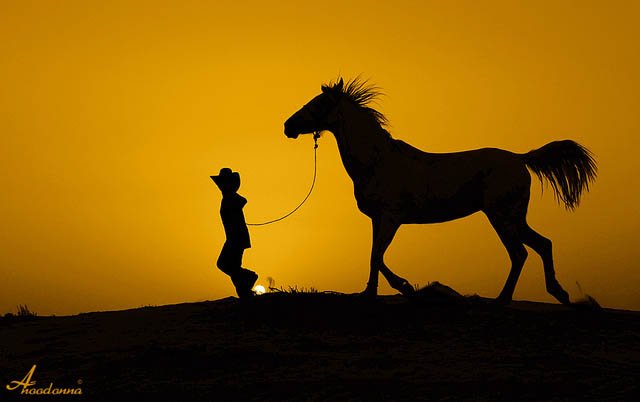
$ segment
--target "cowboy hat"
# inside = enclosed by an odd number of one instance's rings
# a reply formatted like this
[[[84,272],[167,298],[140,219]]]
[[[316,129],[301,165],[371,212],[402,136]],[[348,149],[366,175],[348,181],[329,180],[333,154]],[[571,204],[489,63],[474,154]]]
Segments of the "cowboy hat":
[[[234,172],[229,168],[225,168],[220,169],[219,175],[215,176],[210,176],[213,181],[219,186],[226,186],[230,185],[234,187],[239,186],[240,180],[240,176],[238,172]]]

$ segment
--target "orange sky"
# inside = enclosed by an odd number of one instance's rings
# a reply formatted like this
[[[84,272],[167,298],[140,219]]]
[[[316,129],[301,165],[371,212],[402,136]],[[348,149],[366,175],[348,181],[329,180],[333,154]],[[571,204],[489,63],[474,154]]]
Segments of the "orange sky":
[[[3,2],[0,6],[0,178],[3,191],[0,200],[0,312],[15,311],[16,304],[25,304],[40,314],[63,314],[213,299],[234,295],[230,281],[213,266],[225,237],[218,214],[220,193],[207,177],[227,165],[242,173],[241,193],[250,201],[244,211],[250,222],[274,218],[294,207],[307,192],[312,172],[312,138],[288,139],[283,135],[283,121],[320,91],[320,85],[342,75],[348,78],[361,74],[385,89],[386,95],[377,107],[391,120],[391,134],[427,151],[443,152],[493,146],[522,153],[556,139],[571,138],[589,147],[597,157],[600,176],[575,213],[557,206],[549,188],[541,197],[541,186],[534,179],[529,216],[530,225],[553,241],[558,278],[573,297],[580,296],[575,282],[606,306],[640,309],[640,250],[635,232],[640,228],[637,149],[640,145],[640,28],[640,6],[634,2],[541,1],[519,2],[432,2],[399,0],[391,2],[352,1],[140,2],[31,1]],[[246,253],[246,265],[283,286],[293,285],[346,292],[363,291],[368,275],[370,223],[356,208],[352,185],[340,161],[332,135],[320,139],[317,188],[307,205],[284,223],[251,229],[253,248]],[[461,292],[496,297],[508,273],[508,256],[482,213],[465,219],[437,225],[403,226],[388,252],[386,262],[397,273],[420,285],[437,279]],[[514,298],[547,301],[539,256],[530,253]],[[381,293],[393,292],[381,277]]]

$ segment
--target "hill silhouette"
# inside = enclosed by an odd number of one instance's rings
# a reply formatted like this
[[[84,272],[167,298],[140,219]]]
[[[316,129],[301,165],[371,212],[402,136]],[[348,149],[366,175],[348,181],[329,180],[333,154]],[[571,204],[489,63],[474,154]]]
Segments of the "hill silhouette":
[[[443,286],[438,292],[424,291],[411,301],[402,296],[380,296],[373,300],[356,295],[294,292],[269,293],[243,302],[233,297],[220,300],[55,317],[7,318],[0,320],[0,345],[1,401],[18,396],[4,386],[13,380],[21,380],[35,363],[34,386],[81,387],[84,395],[67,396],[76,400],[115,400],[123,396],[162,401],[340,400],[637,400],[640,374],[640,312],[613,310],[578,310],[562,305],[519,301],[504,307],[479,297],[463,297]]]

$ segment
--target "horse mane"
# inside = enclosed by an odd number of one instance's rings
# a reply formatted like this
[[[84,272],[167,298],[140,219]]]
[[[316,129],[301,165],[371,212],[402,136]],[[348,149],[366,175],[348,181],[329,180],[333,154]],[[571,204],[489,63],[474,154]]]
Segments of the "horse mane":
[[[387,117],[382,113],[370,106],[371,103],[376,101],[380,97],[384,95],[381,88],[371,84],[366,80],[356,77],[346,82],[341,87],[339,86],[340,78],[334,83],[327,84],[322,86],[323,91],[329,91],[337,94],[346,96],[351,101],[378,123],[383,131],[390,137],[390,133],[383,128],[389,124]]]

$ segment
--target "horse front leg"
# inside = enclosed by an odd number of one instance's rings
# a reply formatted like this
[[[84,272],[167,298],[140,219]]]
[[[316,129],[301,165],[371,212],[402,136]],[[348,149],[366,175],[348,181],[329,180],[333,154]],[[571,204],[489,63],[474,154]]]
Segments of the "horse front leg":
[[[384,264],[384,255],[395,235],[400,225],[394,222],[392,219],[382,218],[382,219],[372,219],[373,237],[371,256],[369,280],[363,294],[369,296],[373,297],[377,295],[378,279],[379,273],[381,271],[391,286],[395,289],[406,295],[413,292],[413,288],[407,280],[396,275]]]

